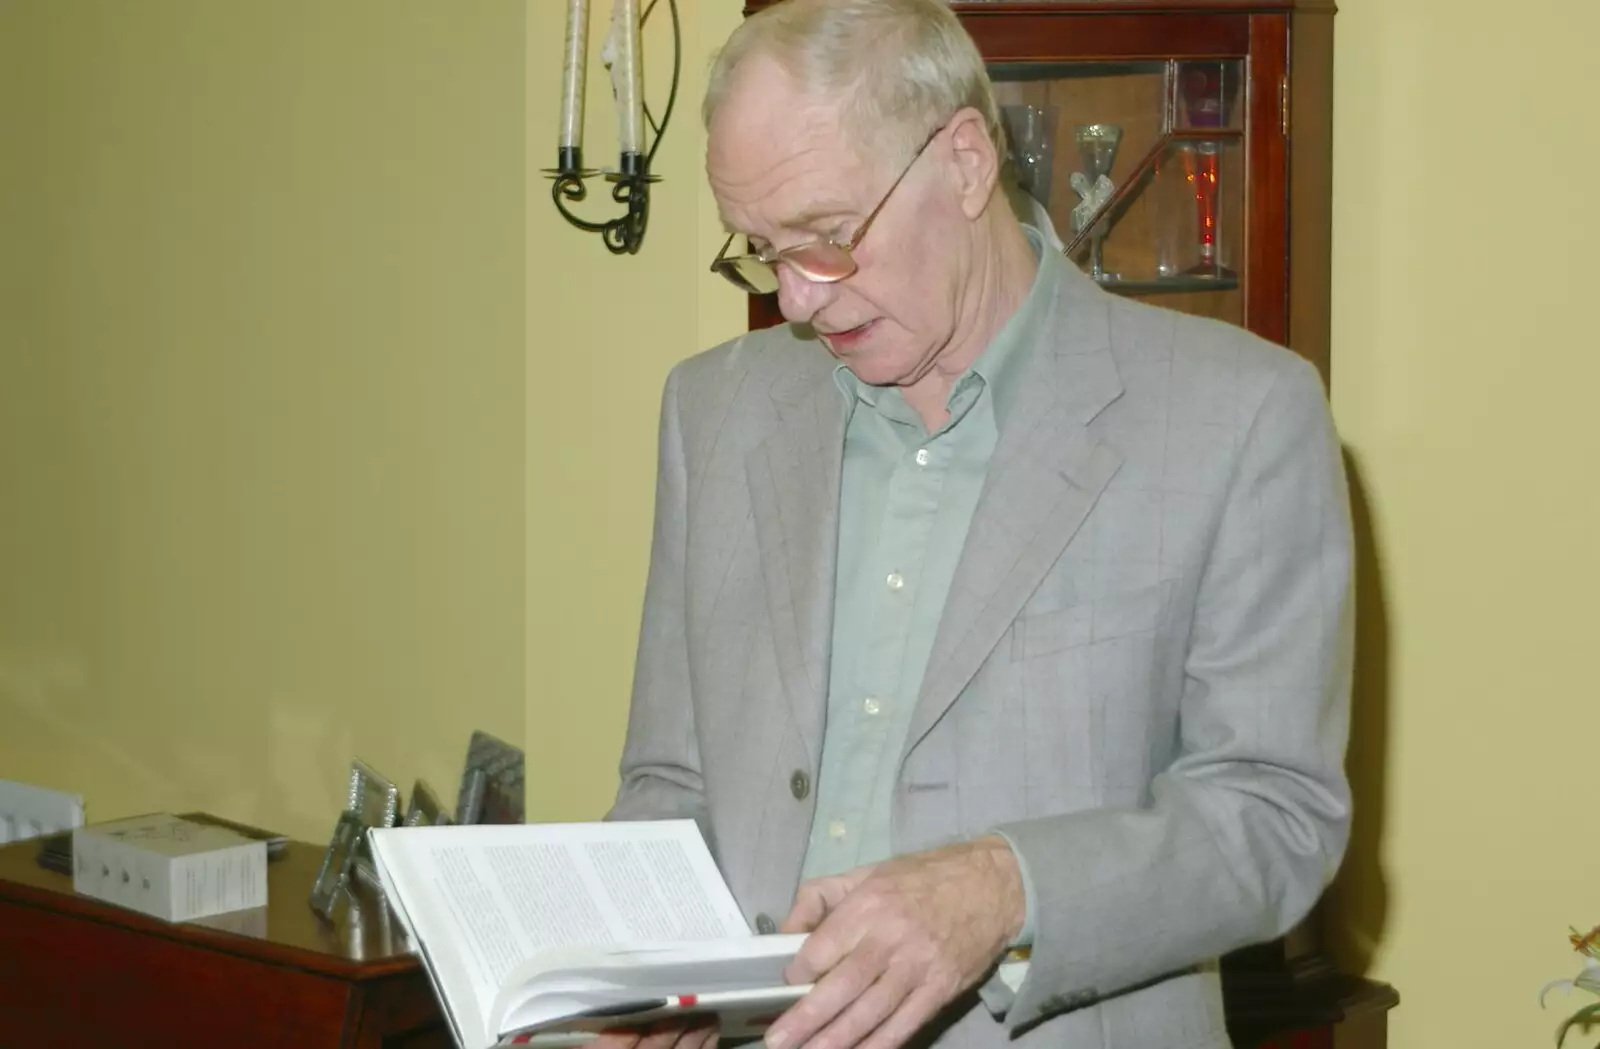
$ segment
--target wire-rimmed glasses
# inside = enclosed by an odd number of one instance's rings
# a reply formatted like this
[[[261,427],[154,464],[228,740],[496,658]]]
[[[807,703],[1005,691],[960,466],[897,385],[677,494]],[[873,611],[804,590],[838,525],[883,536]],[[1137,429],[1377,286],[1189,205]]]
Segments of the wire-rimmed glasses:
[[[712,271],[719,273],[740,289],[751,294],[766,295],[779,289],[778,264],[788,265],[804,278],[815,283],[836,283],[854,274],[858,268],[853,253],[897,188],[923,153],[946,125],[941,124],[925,140],[879,202],[845,243],[838,243],[829,238],[822,238],[775,251],[768,248],[760,252],[733,256],[726,254],[736,234],[730,234],[711,266]]]

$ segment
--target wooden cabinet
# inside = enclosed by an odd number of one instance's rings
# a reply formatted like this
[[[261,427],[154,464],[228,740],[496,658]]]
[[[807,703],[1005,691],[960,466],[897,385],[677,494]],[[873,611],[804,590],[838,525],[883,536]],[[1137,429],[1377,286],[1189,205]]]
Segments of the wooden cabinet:
[[[333,925],[318,921],[306,901],[324,850],[311,844],[291,843],[284,857],[269,864],[268,907],[199,922],[171,924],[73,893],[71,877],[39,867],[37,840],[0,846],[0,1045],[46,1049],[95,1046],[162,1049],[295,1046],[334,1049],[448,1049],[452,1040],[418,959],[408,952],[391,918]]]
[[[1335,7],[1331,0],[1073,0],[1024,2],[953,2],[988,63],[1002,109],[1012,155],[1008,175],[1014,205],[1025,215],[1043,212],[1073,261],[1115,293],[1234,323],[1304,355],[1329,379],[1332,92]],[[1392,987],[1337,972],[1322,952],[1317,911],[1288,937],[1223,959],[1230,1025],[1239,1047],[1383,1046],[1386,1011],[1399,1000]],[[750,327],[781,323],[775,296],[751,296]],[[751,0],[745,14],[768,5]]]

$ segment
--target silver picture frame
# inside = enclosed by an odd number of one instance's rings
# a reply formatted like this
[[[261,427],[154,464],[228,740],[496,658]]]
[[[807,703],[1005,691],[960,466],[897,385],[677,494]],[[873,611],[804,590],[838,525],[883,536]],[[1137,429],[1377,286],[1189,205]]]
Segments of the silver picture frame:
[[[402,824],[406,827],[451,825],[453,821],[451,814],[447,812],[442,802],[436,793],[426,781],[419,779],[414,784],[407,811]]]
[[[380,774],[364,761],[357,759],[351,762],[346,809],[356,814],[364,827],[393,827],[398,820],[400,809],[400,791],[393,782]]]
[[[470,738],[457,804],[455,822],[459,824],[512,824],[525,822],[524,780],[525,759],[523,750],[481,730],[476,730]]]
[[[344,810],[340,812],[309,896],[310,908],[323,919],[332,922],[349,903],[359,885],[371,889],[380,889],[371,857],[367,834],[368,829],[394,827],[400,818],[400,793],[396,784],[361,759],[353,759],[349,770]]]
[[[355,812],[347,809],[339,814],[322,862],[309,894],[309,905],[314,912],[327,921],[334,921],[341,906],[346,902],[356,861],[365,840],[366,827]]]

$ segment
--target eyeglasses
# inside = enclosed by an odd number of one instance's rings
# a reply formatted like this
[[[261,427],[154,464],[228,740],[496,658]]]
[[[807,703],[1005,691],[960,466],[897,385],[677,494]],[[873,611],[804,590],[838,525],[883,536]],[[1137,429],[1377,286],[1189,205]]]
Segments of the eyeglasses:
[[[828,238],[803,243],[775,252],[768,249],[758,253],[728,256],[727,252],[736,234],[730,234],[710,269],[722,275],[737,287],[750,294],[765,295],[779,290],[778,263],[788,265],[807,280],[816,283],[836,283],[854,274],[858,268],[853,253],[898,186],[945,125],[940,125],[925,140],[882,198],[846,243],[840,244]]]

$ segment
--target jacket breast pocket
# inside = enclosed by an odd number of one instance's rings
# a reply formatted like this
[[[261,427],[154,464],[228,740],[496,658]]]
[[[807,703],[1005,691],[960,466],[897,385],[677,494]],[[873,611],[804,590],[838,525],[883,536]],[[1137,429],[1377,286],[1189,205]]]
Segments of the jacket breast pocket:
[[[1012,633],[1012,660],[1022,661],[1090,644],[1156,631],[1167,616],[1172,587],[1170,580],[1116,594],[1049,612],[1019,617]]]

